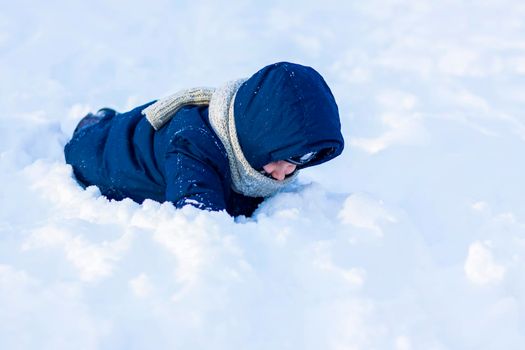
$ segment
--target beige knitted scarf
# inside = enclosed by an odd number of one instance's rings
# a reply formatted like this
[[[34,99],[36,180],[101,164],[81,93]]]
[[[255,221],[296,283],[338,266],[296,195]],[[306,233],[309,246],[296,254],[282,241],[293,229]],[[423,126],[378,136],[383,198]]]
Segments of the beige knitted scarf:
[[[275,193],[296,179],[298,171],[286,179],[279,181],[264,175],[253,168],[246,159],[240,146],[236,131],[234,109],[235,96],[239,88],[246,79],[240,79],[227,83],[219,88],[195,88],[183,90],[165,98],[159,100],[142,111],[155,130],[159,129],[174,116],[179,109],[186,105],[209,105],[209,118],[211,126],[225,147],[228,157],[232,180],[232,187],[234,191],[250,197],[267,197]]]

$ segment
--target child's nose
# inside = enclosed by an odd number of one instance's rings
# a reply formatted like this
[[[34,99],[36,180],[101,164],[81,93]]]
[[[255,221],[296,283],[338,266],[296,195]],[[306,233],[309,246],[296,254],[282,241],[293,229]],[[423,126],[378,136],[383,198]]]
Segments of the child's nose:
[[[286,175],[283,169],[278,169],[273,172],[272,175],[274,178],[275,179],[280,181],[284,179]]]
[[[285,179],[286,175],[292,174],[295,169],[295,165],[289,163],[284,161],[280,161],[282,162],[278,162],[278,164],[274,170],[271,174],[275,179],[280,181]]]

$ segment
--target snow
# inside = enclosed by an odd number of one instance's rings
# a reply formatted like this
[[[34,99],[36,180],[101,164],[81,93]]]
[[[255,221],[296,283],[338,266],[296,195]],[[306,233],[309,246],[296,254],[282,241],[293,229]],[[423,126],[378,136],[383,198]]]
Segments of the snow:
[[[451,349],[523,349],[525,345],[525,197],[523,156],[525,149],[525,5],[518,0],[454,1],[413,0],[244,2],[182,1],[23,1],[3,3],[0,22],[0,349]],[[264,202],[254,217],[233,219],[224,213],[203,212],[189,206],[176,211],[170,203],[107,201],[94,186],[83,191],[72,178],[71,168],[64,163],[62,150],[78,120],[88,112],[106,106],[124,110],[187,87],[216,85],[251,74],[265,65],[283,59],[313,66],[324,76],[338,101],[347,149],[333,162],[304,171],[298,184]]]
[[[491,244],[490,240],[485,242],[475,242],[470,245],[468,255],[465,264],[465,272],[469,280],[478,284],[498,283],[503,280],[505,272],[505,267],[495,262],[490,249]]]

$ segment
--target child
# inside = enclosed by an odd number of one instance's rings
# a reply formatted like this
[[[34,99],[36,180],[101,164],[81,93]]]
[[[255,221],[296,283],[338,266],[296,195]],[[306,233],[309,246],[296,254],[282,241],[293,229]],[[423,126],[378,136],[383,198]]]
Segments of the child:
[[[207,210],[225,210],[232,216],[243,215],[250,216],[264,198],[272,195],[295,179],[299,169],[323,163],[339,155],[343,151],[344,142],[341,134],[338,110],[334,97],[322,77],[312,68],[292,63],[282,62],[264,67],[250,78],[230,82],[217,89],[198,88],[186,90],[166,98],[148,103],[122,114],[106,108],[81,120],[65,149],[65,159],[72,167],[77,180],[83,186],[97,185],[105,197],[118,200],[128,197],[140,203],[149,198],[159,202],[170,201],[178,208],[188,204]]]

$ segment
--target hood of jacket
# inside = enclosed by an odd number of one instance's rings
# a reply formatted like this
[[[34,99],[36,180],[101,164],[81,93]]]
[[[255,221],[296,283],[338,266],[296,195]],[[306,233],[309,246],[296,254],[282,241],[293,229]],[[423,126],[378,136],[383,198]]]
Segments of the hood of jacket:
[[[244,155],[252,167],[259,170],[266,164],[315,151],[317,155],[311,162],[297,168],[304,168],[323,163],[341,154],[344,146],[337,104],[328,86],[320,74],[311,67],[285,62],[280,62],[265,67],[256,73],[240,86],[234,101],[235,124],[240,145]]]

